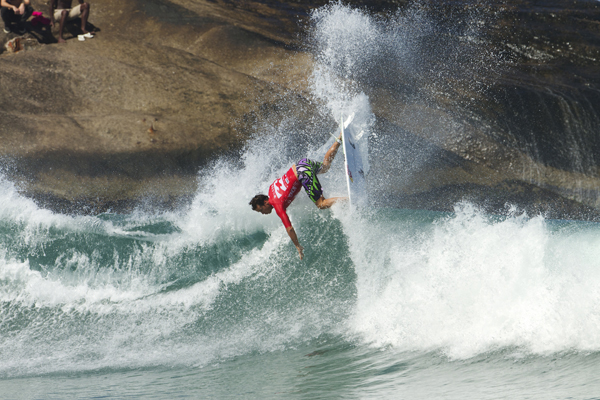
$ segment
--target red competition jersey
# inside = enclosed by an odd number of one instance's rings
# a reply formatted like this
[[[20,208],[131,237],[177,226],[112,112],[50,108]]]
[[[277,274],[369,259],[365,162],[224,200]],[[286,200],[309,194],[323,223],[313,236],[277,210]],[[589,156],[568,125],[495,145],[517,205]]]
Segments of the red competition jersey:
[[[277,214],[281,219],[286,228],[292,226],[287,214],[285,211],[294,199],[301,188],[301,184],[298,180],[294,172],[292,167],[280,178],[274,181],[270,187],[268,192],[269,202],[274,208]]]

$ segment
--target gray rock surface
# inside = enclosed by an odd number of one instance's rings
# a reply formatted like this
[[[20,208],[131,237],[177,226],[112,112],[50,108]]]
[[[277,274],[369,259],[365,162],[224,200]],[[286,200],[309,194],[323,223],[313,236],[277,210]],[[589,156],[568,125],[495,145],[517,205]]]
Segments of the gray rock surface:
[[[268,110],[279,104],[303,102],[302,92],[311,64],[306,54],[288,49],[297,28],[294,16],[264,8],[239,9],[235,2],[191,1],[170,2],[149,0],[131,1],[100,0],[91,2],[90,22],[98,31],[97,37],[81,42],[76,39],[78,25],[70,25],[65,44],[55,43],[48,31],[32,31],[27,37],[35,36],[47,44],[13,54],[0,55],[0,140],[5,175],[17,182],[20,189],[49,207],[64,211],[97,211],[128,208],[142,198],[168,203],[195,193],[197,170],[213,155],[237,150],[244,140],[248,119],[260,119],[260,110]],[[34,8],[47,14],[45,3],[33,1]],[[2,39],[10,40],[15,35],[9,34]]]
[[[0,150],[5,176],[16,182],[21,191],[46,206],[62,212],[93,212],[128,209],[143,200],[162,205],[174,205],[197,191],[196,171],[214,156],[239,151],[257,121],[283,118],[292,111],[307,119],[320,113],[307,88],[314,55],[302,34],[307,32],[308,11],[327,2],[195,0],[92,0],[90,22],[99,31],[95,39],[78,42],[76,26],[70,26],[66,44],[54,43],[50,30],[34,29],[25,36],[45,43],[14,54],[0,53]],[[435,29],[417,47],[420,68],[408,70],[384,60],[366,76],[353,77],[371,100],[379,134],[373,142],[376,203],[392,206],[449,210],[460,200],[471,200],[491,212],[502,212],[509,204],[533,214],[541,212],[552,218],[599,219],[600,204],[598,171],[600,82],[596,69],[600,58],[600,13],[597,1],[507,1],[472,5],[468,2],[349,1],[367,12],[389,18],[397,11],[427,14]],[[32,1],[34,8],[47,14],[45,2]],[[0,34],[4,42],[15,36]]]

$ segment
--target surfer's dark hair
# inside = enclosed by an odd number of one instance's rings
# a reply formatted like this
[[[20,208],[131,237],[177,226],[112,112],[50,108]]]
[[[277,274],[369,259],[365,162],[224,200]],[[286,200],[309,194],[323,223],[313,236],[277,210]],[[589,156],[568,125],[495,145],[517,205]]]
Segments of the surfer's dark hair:
[[[256,207],[259,206],[263,206],[266,200],[268,200],[268,196],[267,196],[263,194],[257,194],[257,195],[253,197],[251,201],[249,203],[252,207],[253,210],[256,210]]]

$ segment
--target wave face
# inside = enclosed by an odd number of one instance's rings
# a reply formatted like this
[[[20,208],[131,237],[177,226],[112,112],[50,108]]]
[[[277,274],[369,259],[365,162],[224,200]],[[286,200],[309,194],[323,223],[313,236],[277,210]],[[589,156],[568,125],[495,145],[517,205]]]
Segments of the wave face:
[[[468,204],[458,205],[455,213],[445,214],[420,211],[380,209],[358,214],[341,205],[330,211],[318,211],[307,199],[299,198],[289,211],[307,255],[301,263],[277,217],[251,213],[246,201],[253,190],[244,186],[253,168],[229,169],[221,164],[208,179],[216,183],[210,195],[200,194],[187,212],[155,215],[142,214],[68,217],[52,214],[19,197],[9,183],[2,182],[0,241],[0,377],[60,372],[162,366],[203,366],[237,356],[290,349],[328,335],[350,343],[409,352],[438,352],[452,359],[465,359],[509,348],[519,354],[544,355],[565,352],[597,352],[600,348],[600,230],[597,224],[551,221],[523,216],[488,217]]]
[[[290,343],[306,340],[328,331],[346,319],[355,292],[345,238],[339,222],[299,207],[298,231],[309,251],[305,263],[300,263],[278,221],[253,218],[246,200],[249,196],[214,197],[214,204],[201,201],[201,194],[190,210],[182,214],[145,215],[140,213],[125,216],[69,217],[49,213],[20,198],[9,185],[3,184],[10,200],[3,202],[0,249],[2,256],[0,272],[0,376],[111,368],[132,368],[153,365],[203,365],[214,360],[257,351],[262,352],[285,348]],[[220,181],[220,186],[234,187],[244,177],[232,176]]]
[[[5,179],[0,179],[0,376],[5,383],[13,378],[86,375],[86,381],[64,383],[64,394],[73,395],[72,386],[87,387],[93,373],[106,373],[127,386],[121,372],[148,371],[148,382],[157,376],[173,378],[163,384],[164,393],[175,393],[183,375],[198,384],[183,394],[221,398],[236,395],[259,398],[332,398],[393,398],[401,386],[408,397],[463,398],[474,390],[484,398],[498,398],[485,384],[501,376],[521,382],[513,397],[547,394],[549,378],[555,385],[553,393],[585,394],[591,384],[581,375],[596,363],[600,349],[600,225],[592,223],[555,221],[513,213],[501,217],[487,215],[468,203],[459,203],[453,213],[377,208],[352,211],[343,203],[321,212],[301,193],[288,211],[306,254],[302,262],[278,218],[252,212],[247,202],[303,156],[320,159],[332,141],[327,133],[299,132],[297,121],[284,121],[276,126],[261,126],[266,132],[248,143],[240,159],[221,159],[199,173],[199,189],[190,207],[177,212],[139,211],[126,215],[64,216],[41,209],[24,197]],[[318,59],[313,90],[329,110],[329,126],[340,114],[354,112],[372,141],[377,142],[369,100],[353,82],[359,82],[369,64],[369,46],[362,45],[364,59],[345,60],[334,48],[379,40],[381,25],[361,12],[334,4],[314,15]],[[344,195],[343,158],[339,154],[329,172],[321,177],[326,196]],[[571,371],[547,376],[549,358]],[[139,383],[139,394],[156,394],[155,387]],[[372,164],[382,156],[375,145],[369,149]],[[379,182],[372,182],[371,191],[378,194]],[[270,380],[284,370],[286,379]],[[348,21],[360,29],[347,30]]]

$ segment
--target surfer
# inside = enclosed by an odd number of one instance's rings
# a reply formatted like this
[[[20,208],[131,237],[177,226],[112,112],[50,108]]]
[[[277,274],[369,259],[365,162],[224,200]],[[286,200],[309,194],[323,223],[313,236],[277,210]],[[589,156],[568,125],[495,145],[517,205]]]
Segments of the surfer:
[[[324,173],[328,171],[341,143],[341,133],[340,135],[326,153],[323,162],[314,161],[306,158],[301,159],[297,164],[293,164],[291,168],[280,178],[274,181],[269,187],[268,196],[261,194],[256,195],[250,202],[252,209],[263,214],[270,214],[273,208],[282,221],[290,238],[296,247],[301,260],[303,259],[303,248],[299,242],[295,231],[290,221],[286,212],[287,208],[295,198],[302,185],[305,189],[306,193],[319,209],[326,209],[332,206],[336,202],[340,200],[346,200],[348,197],[334,197],[327,199],[323,196],[323,191],[320,183],[316,175]]]

